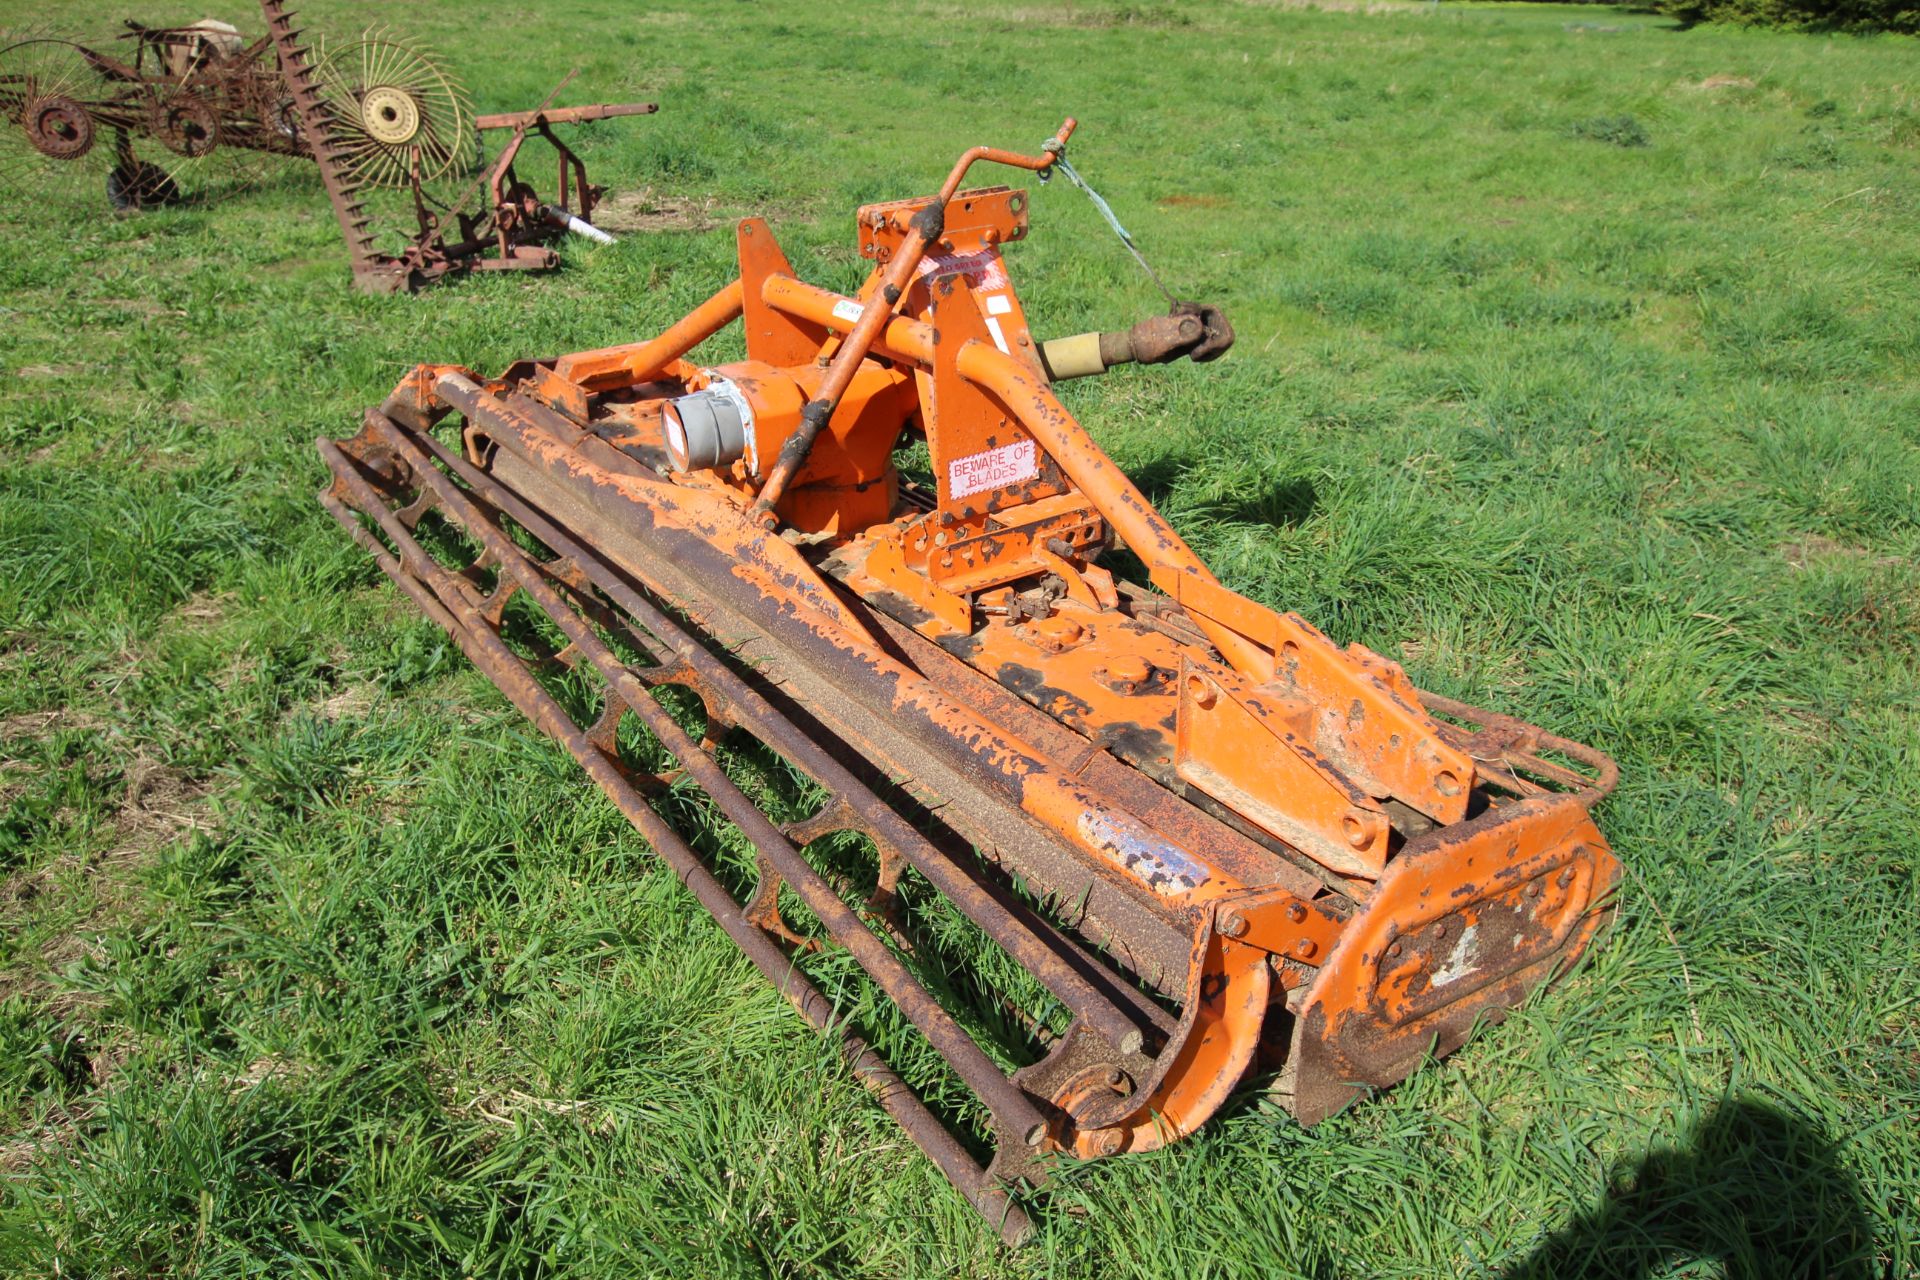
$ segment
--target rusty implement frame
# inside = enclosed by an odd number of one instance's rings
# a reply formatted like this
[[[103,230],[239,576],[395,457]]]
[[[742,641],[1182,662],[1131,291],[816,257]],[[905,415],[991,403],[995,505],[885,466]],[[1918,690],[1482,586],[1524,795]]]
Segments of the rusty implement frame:
[[[315,159],[337,223],[347,245],[355,287],[367,293],[411,292],[473,271],[544,271],[560,265],[553,244],[569,232],[611,241],[590,222],[602,190],[589,182],[583,160],[551,131],[556,126],[655,113],[657,103],[603,104],[484,116],[474,122],[478,130],[509,130],[509,140],[473,181],[444,207],[427,190],[426,151],[410,144],[411,161],[399,183],[410,192],[414,227],[397,246],[384,245],[376,231],[363,188],[365,161],[338,136],[339,105],[324,99],[306,38],[284,0],[260,0],[287,99],[286,110]],[[549,143],[557,156],[557,192],[552,202],[516,173],[515,164],[530,133]]]
[[[1151,1150],[1193,1133],[1258,1069],[1291,1114],[1309,1125],[1457,1045],[1574,962],[1600,929],[1620,868],[1588,812],[1618,778],[1606,756],[1536,727],[1415,689],[1396,665],[1223,587],[1053,397],[1051,382],[1127,362],[1217,356],[1232,337],[1217,309],[1188,305],[1128,333],[1036,341],[1000,252],[1027,233],[1025,193],[959,185],[979,159],[1044,172],[1066,149],[1071,121],[1035,156],[976,147],[934,196],[862,208],[858,233],[873,274],[851,298],[801,283],[762,221],[737,227],[740,276],[652,341],[519,364],[492,380],[453,365],[420,365],[346,441],[322,440],[328,510],[518,708],[569,751],[803,1018],[831,1033],[890,1114],[1009,1242],[1031,1231],[1021,1189],[1043,1183],[1053,1162]],[[924,978],[907,903],[930,889],[973,923],[1046,993],[1032,1041],[1010,1051]],[[808,951],[840,946],[978,1099],[985,1142],[958,1137],[838,1015],[804,972]],[[752,883],[731,887],[654,806],[666,783],[693,782],[756,851]],[[723,744],[736,733],[784,759],[827,797],[809,817],[779,821],[734,781]],[[875,852],[872,894],[861,901],[809,846],[842,831],[864,836]],[[598,709],[575,719],[541,678],[564,666],[598,691]],[[746,329],[746,360],[700,367],[688,355],[737,319]],[[1146,564],[1153,588],[1115,581],[1096,560],[1121,539]],[[934,460],[932,487],[905,481],[892,455],[918,438]],[[635,725],[677,763],[662,773],[633,749]],[[781,918],[783,890],[819,922],[810,936]],[[672,708],[697,703],[706,724],[690,730]]]
[[[555,127],[654,114],[658,104],[634,103],[555,107],[474,117],[464,91],[425,49],[378,30],[321,57],[285,0],[259,0],[268,34],[249,42],[220,22],[166,29],[129,24],[131,61],[64,39],[37,36],[0,47],[0,132],[25,143],[37,161],[63,167],[86,158],[112,133],[109,196],[122,209],[172,203],[182,197],[174,175],[135,156],[135,140],[153,140],[185,161],[227,151],[311,157],[348,249],[355,285],[369,292],[408,291],[473,271],[539,271],[559,265],[558,243],[568,234],[612,241],[591,219],[603,190],[589,182],[585,161],[555,133]],[[547,144],[557,160],[557,179],[548,196],[519,171],[525,144],[535,138]],[[442,187],[460,180],[484,132],[506,132],[507,139],[480,173],[450,200]],[[406,192],[405,199],[375,202],[379,187]]]
[[[469,272],[548,271],[561,265],[556,243],[569,233],[611,243],[615,238],[593,225],[592,216],[604,190],[590,182],[583,159],[552,130],[557,126],[656,113],[655,103],[601,104],[482,116],[475,123],[480,130],[509,130],[509,137],[476,180],[446,208],[434,208],[417,180],[412,185],[417,229],[395,253],[379,252],[364,235],[365,221],[357,209],[337,210],[352,252],[355,285],[364,292],[410,292]],[[519,175],[516,166],[528,137],[540,137],[555,153],[557,176],[552,199]],[[323,160],[323,178],[332,172]]]
[[[0,47],[0,129],[20,131],[32,151],[61,167],[104,155],[110,157],[109,195],[121,208],[178,201],[180,189],[168,171],[135,156],[135,141],[162,146],[178,163],[199,160],[217,151],[300,157],[309,151],[286,107],[286,95],[266,38],[246,42],[234,29],[212,20],[185,27],[149,27],[129,20],[117,46],[41,34]]]

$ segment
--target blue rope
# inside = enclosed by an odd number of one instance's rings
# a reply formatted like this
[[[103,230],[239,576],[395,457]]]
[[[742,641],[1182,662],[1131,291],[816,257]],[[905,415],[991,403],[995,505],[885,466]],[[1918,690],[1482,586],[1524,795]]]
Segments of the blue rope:
[[[1063,154],[1058,154],[1053,166],[1062,172],[1069,181],[1084,192],[1148,276],[1172,305],[1178,305],[1178,301],[1144,257],[1106,200],[1080,176]]]

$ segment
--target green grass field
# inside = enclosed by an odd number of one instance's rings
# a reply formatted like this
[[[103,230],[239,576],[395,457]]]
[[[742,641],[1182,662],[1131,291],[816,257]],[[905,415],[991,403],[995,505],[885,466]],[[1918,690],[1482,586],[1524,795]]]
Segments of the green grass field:
[[[313,0],[309,28],[345,36],[382,17],[447,51],[485,111],[531,106],[574,64],[570,101],[658,98],[660,116],[586,130],[586,156],[645,233],[606,249],[576,244],[555,278],[474,280],[420,298],[355,296],[316,178],[290,163],[258,190],[123,220],[97,200],[5,202],[0,251],[0,1271],[11,1276],[1920,1276],[1920,82],[1914,42],[1696,28],[1601,7],[1050,3],[744,4],[379,5]],[[1177,288],[1228,307],[1241,342],[1219,365],[1116,372],[1068,401],[1234,587],[1401,660],[1423,686],[1525,716],[1615,754],[1625,779],[1599,819],[1630,870],[1611,937],[1572,978],[1405,1085],[1304,1132],[1249,1091],[1201,1136],[1160,1153],[1063,1170],[1042,1202],[1037,1244],[1006,1253],[579,773],[403,602],[317,506],[316,434],[344,435],[414,361],[506,362],[646,337],[712,290],[732,267],[732,218],[767,213],[803,276],[854,286],[853,207],[929,189],[968,143],[1034,147],[1069,112],[1083,121],[1073,154]],[[1043,333],[1131,323],[1156,297],[1080,194],[1060,182],[1039,191],[1012,272]],[[815,967],[936,1101],[958,1092],[891,1013],[831,960]],[[203,13],[87,0],[92,30]],[[47,6],[0,0],[0,23],[42,19]]]

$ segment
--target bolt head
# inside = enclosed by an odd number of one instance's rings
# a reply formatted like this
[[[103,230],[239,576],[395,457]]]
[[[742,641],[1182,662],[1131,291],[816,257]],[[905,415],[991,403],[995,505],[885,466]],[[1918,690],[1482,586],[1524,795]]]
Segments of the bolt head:
[[[1231,938],[1237,938],[1243,936],[1248,930],[1248,923],[1244,915],[1238,911],[1230,911],[1221,919],[1219,927],[1221,934]]]
[[[1305,905],[1299,902],[1289,903],[1286,909],[1286,913],[1288,920],[1296,924],[1304,922],[1308,914]]]

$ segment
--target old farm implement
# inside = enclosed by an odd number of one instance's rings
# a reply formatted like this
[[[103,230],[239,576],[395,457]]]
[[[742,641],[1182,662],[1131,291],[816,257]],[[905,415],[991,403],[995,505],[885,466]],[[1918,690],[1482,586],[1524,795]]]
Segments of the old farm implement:
[[[547,268],[558,264],[553,242],[568,232],[609,240],[590,223],[599,189],[588,182],[584,162],[553,133],[553,126],[652,113],[654,104],[608,104],[475,117],[465,90],[424,48],[386,31],[372,31],[344,44],[312,50],[282,0],[261,0],[268,34],[248,42],[232,26],[208,20],[184,27],[156,28],[130,23],[118,42],[84,42],[45,34],[0,43],[0,142],[13,150],[12,184],[30,195],[75,172],[92,156],[111,155],[107,195],[121,210],[177,202],[185,175],[227,157],[283,156],[315,162],[351,258],[356,283],[373,291],[411,288],[467,270]],[[559,159],[556,195],[546,198],[517,172],[516,163],[529,136],[548,142]],[[476,178],[473,174],[483,133],[504,130],[509,139]],[[158,165],[135,154],[137,141],[166,162]]]
[[[351,200],[334,203],[352,253],[355,284],[372,292],[410,291],[468,271],[547,270],[560,265],[555,243],[569,233],[607,244],[616,239],[590,221],[604,189],[589,182],[583,160],[552,131],[554,126],[653,113],[657,104],[635,103],[556,108],[478,117],[479,130],[508,130],[508,140],[475,181],[450,202],[435,201],[418,181],[410,187],[413,228],[394,252],[382,252],[369,232],[365,209]],[[516,163],[529,136],[543,138],[557,158],[556,196],[550,200],[517,173]]]
[[[855,297],[802,282],[762,220],[738,224],[739,276],[653,340],[515,365],[494,379],[451,365],[418,366],[348,440],[318,442],[333,480],[320,499],[409,597],[538,725],[565,746],[802,1017],[839,1035],[850,1067],[963,1194],[1011,1240],[1030,1229],[1015,1189],[1040,1182],[1051,1162],[1156,1149],[1200,1128],[1258,1062],[1293,1115],[1310,1124],[1453,1047],[1579,957],[1599,926],[1619,867],[1588,812],[1617,777],[1605,756],[1532,726],[1418,691],[1395,663],[1223,587],[1057,399],[1051,383],[1126,361],[1216,356],[1230,336],[1211,309],[1189,307],[1121,334],[1036,338],[1002,252],[1029,231],[1024,191],[960,186],[982,160],[1046,175],[1063,161],[1072,120],[1036,156],[978,147],[963,154],[936,195],[862,207],[856,231],[872,270]],[[976,924],[1048,993],[1028,1055],[970,1033],[922,968],[899,906],[933,891]],[[805,971],[807,950],[842,946],[978,1098],[984,1142],[963,1141],[849,1028]],[[736,891],[651,804],[669,784],[695,783],[756,849],[757,879]],[[728,769],[730,733],[770,749],[815,783],[826,800],[803,817],[759,808]],[[744,323],[745,359],[705,366],[689,353],[736,319]],[[850,831],[877,850],[864,901],[838,862]],[[1145,566],[1151,586],[1116,580],[1099,557],[1120,542]],[[545,676],[568,667],[600,693],[583,715]],[[897,450],[924,445],[932,483],[903,479]],[[798,929],[779,909],[789,893],[818,922]]]
[[[24,143],[41,176],[108,155],[108,197],[121,209],[180,200],[179,177],[200,162],[235,156],[316,157],[313,138],[320,137],[368,182],[403,183],[415,167],[430,176],[470,167],[476,152],[472,113],[463,90],[429,52],[389,32],[371,31],[315,60],[311,73],[325,112],[315,120],[302,119],[270,36],[249,40],[228,24],[207,19],[185,27],[151,27],[132,22],[111,41],[78,40],[44,33],[0,43],[0,108],[10,144]],[[162,165],[138,157],[135,144],[145,144]],[[262,6],[270,20],[281,7],[271,0]]]

